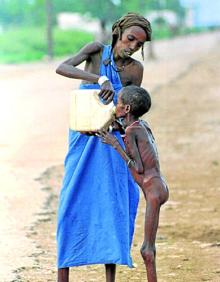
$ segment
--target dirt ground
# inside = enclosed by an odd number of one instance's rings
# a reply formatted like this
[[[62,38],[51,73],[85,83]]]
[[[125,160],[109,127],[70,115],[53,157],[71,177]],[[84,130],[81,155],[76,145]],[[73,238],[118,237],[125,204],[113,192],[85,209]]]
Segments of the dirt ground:
[[[220,281],[220,192],[220,84],[220,51],[215,49],[190,66],[190,68],[180,76],[168,84],[154,90],[152,94],[153,106],[150,113],[146,117],[152,128],[157,141],[162,170],[168,181],[170,190],[170,199],[161,209],[160,224],[157,237],[157,268],[159,281],[167,282],[180,281],[185,282],[214,281]],[[38,180],[47,196],[43,211],[37,215],[37,219],[35,223],[30,229],[27,236],[36,246],[36,251],[31,255],[35,264],[31,267],[23,267],[16,270],[16,277],[15,281],[30,282],[56,281],[56,251],[55,238],[57,202],[64,168],[60,165],[49,168]],[[132,252],[135,268],[117,267],[117,281],[123,282],[146,281],[145,269],[139,251],[143,238],[143,229],[145,205],[142,195],[139,207]],[[104,266],[85,266],[71,269],[70,281],[75,282],[104,281]],[[143,80],[147,80],[147,75]]]

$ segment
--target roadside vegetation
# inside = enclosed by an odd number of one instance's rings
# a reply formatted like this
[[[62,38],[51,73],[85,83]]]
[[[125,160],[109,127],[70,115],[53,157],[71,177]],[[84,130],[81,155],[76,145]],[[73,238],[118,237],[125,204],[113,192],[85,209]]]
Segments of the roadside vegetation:
[[[45,39],[46,35],[43,31],[42,27],[19,27],[17,28],[10,28],[1,33],[0,34],[0,63],[19,63],[30,62],[47,59],[46,55],[47,51],[47,44]],[[63,56],[67,56],[76,52],[85,44],[94,40],[94,36],[92,33],[76,30],[71,30],[65,31],[54,27],[54,58],[58,58]],[[201,32],[208,30],[206,29],[192,29],[172,30],[166,25],[153,27],[153,36],[154,40],[158,40],[163,39],[172,38],[176,36],[180,36],[185,34]]]
[[[20,27],[18,28],[12,28],[5,31],[0,34],[0,63],[18,63],[36,61],[46,59],[47,48],[47,44],[45,38],[46,36],[41,27]],[[64,56],[68,54],[74,53],[81,48],[84,44],[89,42],[93,40],[93,34],[84,32],[76,30],[65,31],[55,28],[54,31],[54,56],[59,57]]]
[[[181,4],[180,0],[165,1],[157,0],[147,0],[149,1],[137,0],[130,1],[124,0],[97,0],[93,1],[93,5],[91,5],[91,0],[85,0],[81,1],[75,0],[22,0],[22,4],[15,0],[0,0],[0,64],[6,64],[30,62],[67,56],[71,55],[81,48],[85,44],[94,40],[97,34],[76,30],[62,30],[58,28],[57,18],[60,12],[70,12],[77,13],[88,18],[96,19],[99,23],[102,30],[101,34],[110,33],[112,23],[122,15],[130,11],[140,13],[146,15],[153,11],[169,11],[176,15],[176,22],[170,26],[169,21],[163,16],[159,16],[152,21],[153,35],[153,40],[167,39],[191,33],[206,31],[207,29],[184,28],[184,21],[186,14],[186,10]],[[112,36],[105,36],[99,39],[105,43],[105,39]]]

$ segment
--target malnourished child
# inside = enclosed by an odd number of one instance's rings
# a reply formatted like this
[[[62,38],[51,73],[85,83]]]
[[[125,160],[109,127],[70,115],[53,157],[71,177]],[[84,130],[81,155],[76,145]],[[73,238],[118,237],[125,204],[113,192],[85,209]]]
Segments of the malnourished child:
[[[155,259],[156,252],[155,243],[158,225],[160,208],[168,199],[169,194],[167,186],[164,179],[161,174],[157,150],[154,138],[152,132],[147,123],[139,118],[144,114],[148,112],[151,106],[151,100],[150,96],[146,90],[137,86],[126,86],[120,91],[116,108],[116,118],[120,118],[120,119],[125,131],[124,141],[126,150],[124,150],[114,135],[106,131],[102,131],[99,133],[104,143],[112,145],[126,162],[135,180],[141,188],[144,194],[146,201],[145,226],[144,229],[144,241],[141,249],[141,253],[147,270],[147,277],[149,282],[157,282]]]

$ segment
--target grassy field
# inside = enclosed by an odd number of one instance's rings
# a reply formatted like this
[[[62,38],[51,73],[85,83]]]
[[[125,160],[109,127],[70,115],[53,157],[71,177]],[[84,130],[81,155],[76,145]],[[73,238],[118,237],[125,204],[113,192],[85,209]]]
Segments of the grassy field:
[[[47,52],[46,35],[44,29],[41,27],[31,27],[29,28],[16,28],[10,29],[0,34],[0,63],[18,63],[35,61],[45,59]],[[57,57],[63,56],[67,54],[72,54],[79,50],[83,45],[93,40],[93,36],[92,34],[75,30],[67,31],[60,30],[56,28],[54,30],[54,56]]]
[[[8,64],[29,62],[38,61],[46,58],[47,50],[46,36],[46,32],[45,28],[41,27],[20,27],[18,28],[11,28],[6,30],[0,34],[0,64],[6,63]],[[77,30],[65,31],[55,28],[54,31],[54,57],[56,58],[67,55],[76,53],[83,45],[94,40],[93,34]],[[153,27],[153,39],[156,40],[161,39],[170,38],[184,34],[204,31],[205,30],[197,29],[171,30],[165,25],[161,26],[157,26]]]

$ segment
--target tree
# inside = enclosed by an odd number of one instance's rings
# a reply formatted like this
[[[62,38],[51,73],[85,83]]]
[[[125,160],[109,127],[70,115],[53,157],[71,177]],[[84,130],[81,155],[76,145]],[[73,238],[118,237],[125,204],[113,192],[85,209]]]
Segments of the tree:
[[[46,31],[47,37],[47,54],[49,59],[52,59],[53,57],[53,44],[52,21],[52,1],[50,0],[45,0],[46,2],[45,1],[47,20],[47,33]]]
[[[124,10],[121,1],[111,0],[80,0],[82,1],[75,0],[69,1],[71,0],[66,0],[62,1],[62,5],[61,7],[60,1],[56,0],[55,1],[55,6],[56,14],[61,8],[64,10],[62,11],[74,12],[78,12],[82,14],[88,14],[92,17],[98,19],[100,23],[101,32],[103,35],[103,42],[106,35],[106,29],[109,23],[110,23],[114,22],[117,18],[123,14]]]
[[[149,6],[148,2],[154,2],[151,0],[148,1],[144,0],[132,0],[134,1],[126,0],[81,0],[82,1],[74,0],[63,0],[62,2],[59,0],[54,0],[54,6],[55,14],[61,11],[76,12],[83,14],[88,14],[93,17],[99,19],[100,25],[102,32],[104,38],[107,31],[106,30],[113,22],[124,14],[128,12],[139,12],[143,14],[145,13]]]

